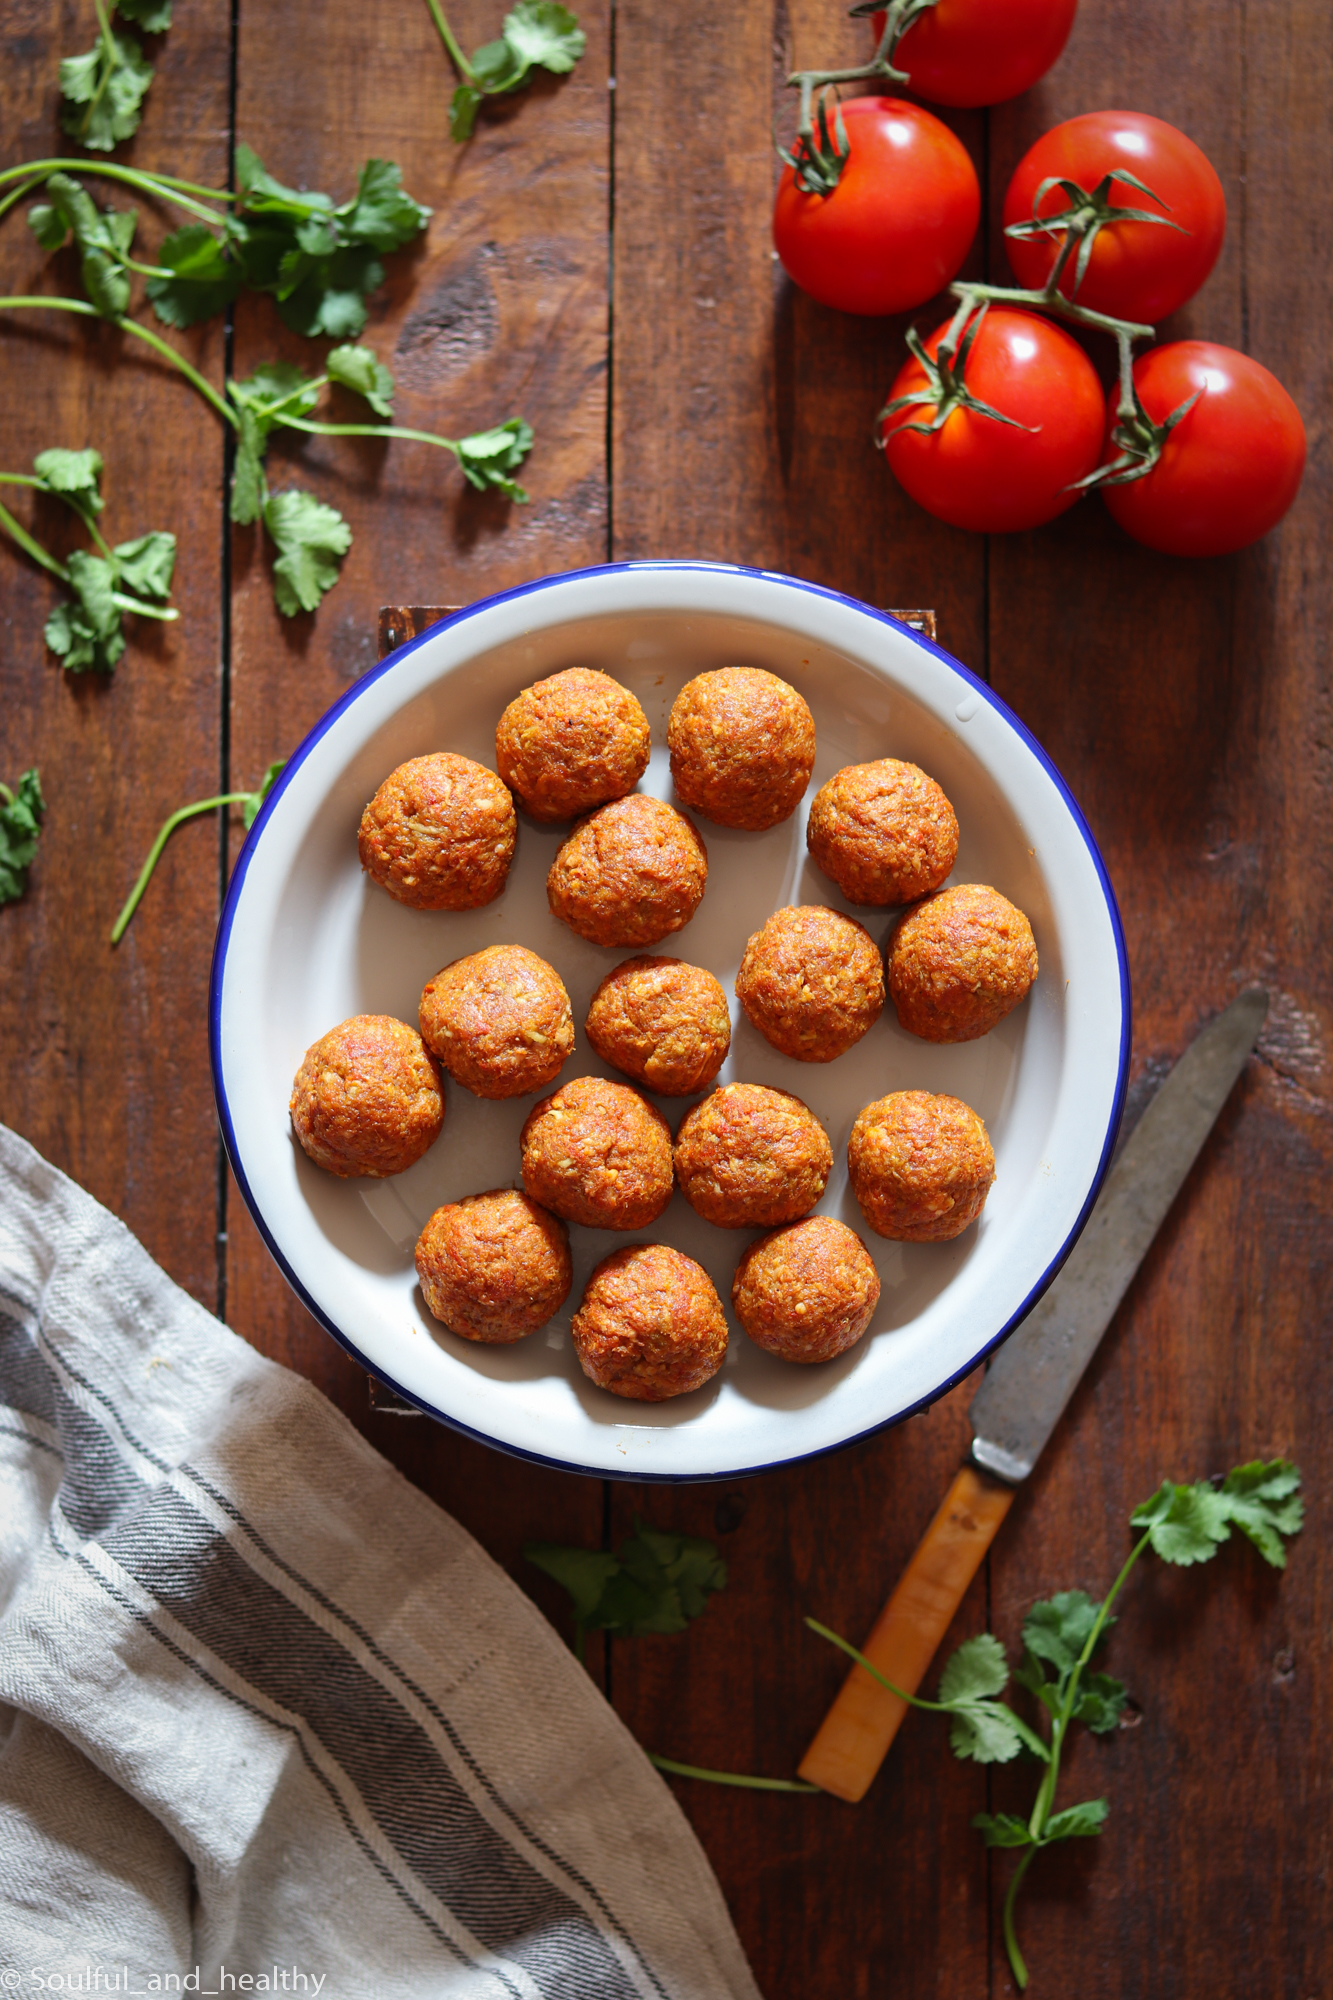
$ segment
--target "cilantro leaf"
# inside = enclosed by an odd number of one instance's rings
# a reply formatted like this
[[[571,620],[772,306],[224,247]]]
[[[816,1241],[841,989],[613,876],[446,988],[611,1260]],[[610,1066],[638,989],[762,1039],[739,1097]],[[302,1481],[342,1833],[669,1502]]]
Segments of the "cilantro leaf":
[[[623,1543],[618,1554],[623,1571],[646,1595],[649,1605],[633,1617],[619,1620],[630,1635],[683,1630],[688,1621],[703,1612],[708,1596],[726,1585],[727,1571],[713,1544],[701,1539],[653,1530],[636,1521],[636,1534]]]
[[[325,367],[330,379],[360,394],[375,413],[387,419],[391,418],[395,384],[393,375],[369,347],[344,345],[332,349],[325,359]]]
[[[38,771],[34,766],[19,777],[16,793],[0,784],[0,904],[18,900],[27,889],[28,871],[36,855],[40,833],[39,817],[46,809]]]
[[[985,1633],[960,1645],[947,1663],[939,1685],[938,1697],[941,1702],[972,1701],[1002,1693],[1009,1678],[1009,1670],[1003,1646],[992,1634]]]
[[[55,605],[45,625],[45,641],[67,670],[110,672],[124,651],[126,643],[114,598],[115,578],[109,562],[78,549],[68,557],[66,568],[76,599]]]
[[[1230,1536],[1227,1501],[1206,1480],[1183,1486],[1166,1481],[1154,1496],[1137,1508],[1131,1519],[1132,1527],[1149,1530],[1150,1545],[1164,1561],[1184,1566],[1209,1560]]]
[[[402,248],[425,228],[432,210],[418,203],[402,188],[402,174],[398,164],[372,157],[361,169],[355,198],[335,212],[344,242],[367,245],[378,252],[387,253]]]
[[[233,522],[244,525],[257,521],[262,510],[265,494],[263,467],[268,432],[253,408],[244,405],[238,410],[239,426],[233,470],[229,515]]]
[[[379,254],[402,247],[424,227],[430,212],[401,189],[401,170],[393,163],[372,158],[362,168],[355,197],[337,208],[326,193],[291,190],[272,177],[252,149],[241,145],[236,151],[242,215],[260,219],[233,231],[233,248],[244,265],[246,282],[254,289],[272,292],[286,325],[308,337],[324,335],[344,341],[360,332],[366,321],[365,297],[384,280]]]
[[[72,450],[52,448],[37,455],[33,462],[34,470],[47,490],[64,498],[87,518],[101,511],[103,504],[98,485],[103,468],[102,456],[94,449]]]
[[[482,93],[470,84],[462,83],[456,87],[451,98],[449,112],[450,135],[454,141],[460,143],[469,139],[474,131],[478,112],[483,100]]]
[[[456,446],[458,461],[468,482],[479,490],[494,489],[518,504],[526,503],[529,497],[525,489],[508,475],[521,466],[531,447],[534,435],[530,426],[521,418],[513,418],[501,426],[463,438]]]
[[[1025,1650],[1037,1659],[1047,1661],[1056,1668],[1058,1676],[1063,1679],[1073,1670],[1092,1630],[1100,1608],[1085,1592],[1073,1589],[1033,1605],[1024,1621],[1022,1633]]]
[[[471,59],[471,67],[477,86],[483,94],[505,94],[519,88],[527,79],[527,66],[506,38],[502,37],[480,46]]]
[[[59,248],[71,233],[80,256],[81,277],[89,302],[105,317],[117,317],[126,311],[130,298],[130,280],[125,264],[137,228],[137,211],[99,210],[80,183],[61,171],[50,175],[45,185],[48,201],[29,212],[29,223],[45,249]]]
[[[322,598],[338,581],[338,563],[351,545],[352,531],[338,511],[301,490],[287,490],[271,496],[263,503],[263,523],[280,553],[274,564],[274,597],[279,610],[285,617],[316,610]]]
[[[174,533],[154,531],[129,542],[116,545],[114,552],[121,586],[143,597],[163,601],[169,598],[177,546]]]
[[[1073,1710],[1073,1718],[1082,1722],[1094,1733],[1106,1733],[1117,1728],[1128,1698],[1125,1684],[1109,1675],[1096,1674],[1085,1677],[1080,1684],[1077,1700]]]
[[[981,1763],[1008,1762],[1018,1755],[1024,1740],[1013,1712],[1002,1702],[980,1701],[954,1712],[950,1733],[950,1743],[956,1756]]]
[[[1226,1506],[1228,1519],[1252,1541],[1266,1561],[1278,1568],[1286,1567],[1286,1552],[1281,1538],[1299,1533],[1305,1512],[1298,1491],[1301,1476],[1296,1465],[1279,1459],[1266,1463],[1255,1461],[1233,1469],[1226,1477],[1219,1496]]]
[[[573,1601],[575,1618],[585,1624],[596,1610],[608,1582],[620,1570],[617,1558],[609,1553],[544,1543],[529,1543],[524,1546],[524,1558],[564,1587]]]
[[[1095,1799],[1082,1802],[1052,1815],[1046,1822],[1042,1834],[1042,1845],[1072,1837],[1085,1837],[1099,1834],[1109,1812],[1109,1805],[1106,1799]]]
[[[240,418],[229,517],[243,525],[259,519],[266,493],[262,467],[271,430],[280,426],[283,412],[305,417],[319,399],[319,380],[306,377],[296,365],[284,362],[262,363],[247,379],[228,381],[227,392]]]
[[[115,11],[126,18],[133,21],[148,33],[163,33],[170,27],[172,16],[172,0],[115,0]]]
[[[636,1521],[636,1533],[623,1542],[617,1555],[538,1543],[525,1545],[525,1557],[561,1583],[571,1594],[580,1644],[585,1630],[605,1629],[621,1636],[676,1633],[704,1611],[709,1596],[726,1586],[727,1572],[712,1542],[651,1529]]]
[[[174,275],[147,279],[145,291],[162,323],[185,329],[225,309],[239,294],[245,279],[245,269],[236,257],[227,255],[226,241],[201,223],[189,223],[167,236],[157,252],[157,263]]]
[[[61,60],[59,87],[70,108],[62,114],[62,129],[90,150],[109,151],[136,131],[140,122],[142,102],[153,80],[154,71],[135,38],[112,31],[85,54]]]
[[[47,202],[33,204],[27,213],[27,223],[42,248],[50,252],[61,248],[69,236],[68,219],[58,206]]]
[[[286,763],[287,759],[280,759],[270,764],[257,790],[244,798],[242,812],[243,824],[247,831],[252,827],[258,814]]]
[[[981,1831],[987,1847],[1002,1847],[1011,1848],[1032,1845],[1032,1836],[1027,1823],[1014,1815],[1006,1813],[995,1814],[978,1813],[971,1819],[971,1825]]]
[[[554,0],[519,0],[519,4],[506,17],[503,31],[504,39],[525,72],[532,67],[541,67],[554,74],[569,73],[585,51],[586,37],[574,14]]]

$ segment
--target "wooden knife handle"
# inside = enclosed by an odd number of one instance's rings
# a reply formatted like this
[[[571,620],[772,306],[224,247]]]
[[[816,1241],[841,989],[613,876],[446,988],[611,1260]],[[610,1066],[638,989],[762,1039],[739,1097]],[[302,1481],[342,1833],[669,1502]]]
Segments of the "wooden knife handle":
[[[861,1650],[882,1674],[907,1693],[916,1693],[932,1658],[1015,1496],[1014,1489],[967,1465],[959,1473]],[[909,1705],[883,1688],[860,1664],[855,1664],[798,1769],[800,1777],[852,1803],[863,1798],[892,1742]]]

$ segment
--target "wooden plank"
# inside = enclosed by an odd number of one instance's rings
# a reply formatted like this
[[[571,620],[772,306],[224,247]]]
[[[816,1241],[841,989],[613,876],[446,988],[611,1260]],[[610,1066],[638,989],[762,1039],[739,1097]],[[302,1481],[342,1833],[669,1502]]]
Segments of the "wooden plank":
[[[182,381],[113,330],[53,313],[0,314],[0,347],[11,388],[0,411],[0,466],[29,472],[34,454],[50,445],[95,446],[105,457],[103,523],[113,543],[161,527],[177,534],[176,626],[130,621],[130,645],[112,677],[63,675],[43,646],[42,627],[62,588],[6,543],[2,551],[5,642],[0,667],[0,778],[39,765],[50,809],[26,900],[1,910],[0,1116],[125,1219],[172,1275],[210,1308],[217,1304],[217,1141],[206,1046],[205,999],[218,890],[219,836],[215,819],[188,826],[173,843],[127,937],[113,954],[106,935],[160,822],[179,805],[219,789],[222,439],[218,419]],[[215,186],[225,182],[229,54],[226,12],[185,9],[157,48],[157,74],[138,136],[116,157]],[[59,133],[58,60],[88,47],[96,30],[89,9],[18,0],[0,22],[6,164],[78,150]],[[72,251],[48,261],[25,225],[23,204],[0,229],[4,294],[80,290]],[[87,542],[61,504],[7,488],[6,502],[60,553]],[[221,322],[178,340],[204,372],[220,373]],[[146,255],[178,216],[152,217],[142,205],[138,255]],[[104,181],[87,182],[99,204],[130,205]]]
[[[869,436],[894,372],[902,321],[856,321],[825,310],[789,286],[772,259],[769,218],[777,171],[769,133],[785,44],[801,62],[850,60],[871,47],[871,30],[831,0],[802,0],[774,21],[762,10],[713,11],[697,33],[642,0],[620,0],[616,16],[615,289],[613,553],[624,557],[702,556],[789,570],[881,604],[934,604],[944,642],[984,672],[985,545],[929,521],[897,490]],[[725,1489],[613,1488],[615,1540],[635,1516],[717,1539],[732,1569],[729,1590],[682,1636],[613,1645],[612,1698],[634,1734],[665,1756],[724,1769],[790,1776],[843,1676],[843,1657],[801,1628],[807,1610],[847,1634],[864,1635],[949,1483],[962,1450],[964,1396],[954,1395],[925,1418],[833,1457]],[[985,1801],[984,1779],[953,1761],[936,1728],[905,1727],[879,1783],[862,1807],[671,1781],[713,1861],[763,1991],[825,1996],[981,1992],[987,1979],[986,1863],[967,1820]],[[977,1581],[949,1643],[985,1625],[985,1584]],[[976,149],[982,121],[964,116],[956,127]]]
[[[1233,559],[1189,564],[1156,557],[1123,538],[1096,504],[1081,507],[1052,531],[995,545],[991,558],[993,683],[1041,735],[1088,811],[1122,901],[1135,988],[1135,1084],[1141,1092],[1211,1013],[1254,977],[1271,985],[1274,1009],[1260,1046],[991,1562],[995,1630],[1011,1642],[1029,1601],[1060,1586],[1103,1591],[1127,1550],[1126,1515],[1163,1477],[1214,1474],[1249,1456],[1288,1453],[1301,1462],[1317,1503],[1332,1474],[1325,1362],[1329,1303],[1319,1280],[1329,1238],[1329,951],[1328,760],[1320,745],[1328,688],[1319,635],[1331,615],[1323,549],[1329,470],[1319,417],[1326,394],[1327,265],[1304,252],[1299,190],[1324,169],[1331,48],[1326,19],[1310,5],[1285,4],[1256,21],[1241,5],[1189,4],[1152,17],[1123,0],[1085,0],[1067,55],[1034,99],[993,116],[992,200],[996,213],[1010,167],[1040,128],[1097,103],[1130,104],[1181,125],[1207,150],[1228,191],[1229,237],[1215,276],[1169,329],[1249,348],[1287,383],[1311,424],[1312,465],[1295,511],[1274,537]],[[1246,1547],[1229,1549],[1204,1573],[1147,1567],[1130,1589],[1106,1664],[1128,1680],[1143,1717],[1131,1734],[1079,1744],[1063,1797],[1109,1796],[1107,1831],[1034,1867],[1021,1926],[1036,1990],[1176,1996],[1235,1990],[1238,1964],[1255,1989],[1303,2000],[1326,1980],[1329,1829],[1326,1759],[1329,1554],[1317,1528],[1300,1539],[1281,1580]],[[1030,1773],[996,1773],[994,1804],[1015,1811],[1032,1791]],[[992,1977],[1003,1992],[1008,1972],[998,1951]],[[997,1898],[1010,1869],[996,1862]]]
[[[320,715],[376,657],[376,614],[386,599],[461,602],[539,574],[603,559],[606,547],[605,386],[607,311],[607,8],[579,7],[589,51],[567,81],[546,80],[483,118],[468,148],[452,146],[445,119],[453,79],[424,1],[403,9],[381,0],[355,13],[333,13],[302,43],[300,92],[291,90],[291,12],[247,9],[240,24],[238,131],[279,178],[346,196],[362,161],[373,154],[400,162],[407,188],[435,211],[424,241],[393,258],[364,337],[396,372],[398,423],[457,436],[520,412],[535,426],[536,444],[523,476],[533,503],[516,509],[470,491],[445,453],[369,440],[281,440],[270,455],[270,482],[305,486],[343,511],[356,536],[338,584],[315,616],[283,621],[273,608],[267,558],[252,528],[234,532],[231,769],[246,783],[295,746]],[[259,1347],[314,1378],[383,1451],[482,1540],[558,1619],[561,1593],[521,1564],[521,1543],[534,1535],[597,1546],[602,1534],[601,1486],[509,1461],[434,1424],[408,1424],[369,1408],[365,1376],[314,1323],[287,1289],[233,1187],[228,1209],[229,1320]],[[236,373],[276,355],[307,363],[325,349],[287,333],[268,299],[249,299],[237,308]],[[500,15],[490,0],[468,0],[449,14],[467,48],[494,34]]]

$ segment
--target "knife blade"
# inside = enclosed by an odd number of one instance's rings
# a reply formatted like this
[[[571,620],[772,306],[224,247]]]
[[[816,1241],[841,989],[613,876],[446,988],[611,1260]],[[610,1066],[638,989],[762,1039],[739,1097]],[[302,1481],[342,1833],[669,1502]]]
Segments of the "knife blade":
[[[1256,1042],[1267,1012],[1268,994],[1256,987],[1241,994],[1199,1035],[1172,1068],[1116,1157],[1091,1217],[1055,1282],[994,1358],[969,1409],[972,1450],[861,1651],[894,1686],[914,1694],[1022,1481],[1031,1472],[1117,1309]],[[799,1766],[800,1777],[854,1803],[864,1796],[909,1706],[856,1664]]]
[[[1241,995],[1197,1037],[1170,1071],[1117,1155],[1090,1220],[1056,1281],[994,1358],[968,1412],[974,1435],[971,1455],[976,1465],[1010,1483],[1023,1480],[1032,1470],[1139,1267],[1245,1063],[1267,1016],[1267,994],[1252,988]]]

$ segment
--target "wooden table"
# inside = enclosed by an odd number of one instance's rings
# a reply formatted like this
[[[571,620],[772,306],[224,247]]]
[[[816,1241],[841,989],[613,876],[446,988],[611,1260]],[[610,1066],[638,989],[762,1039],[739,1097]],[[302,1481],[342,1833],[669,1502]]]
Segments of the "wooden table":
[[[1036,92],[996,111],[949,117],[979,163],[991,221],[966,270],[1003,271],[997,213],[1010,168],[1038,132],[1073,112],[1118,103],[1165,115],[1202,143],[1228,190],[1230,232],[1214,277],[1172,326],[1247,348],[1278,373],[1304,411],[1313,450],[1300,501],[1279,533],[1232,560],[1160,560],[1123,538],[1094,501],[1042,532],[988,542],[935,524],[901,496],[867,437],[900,351],[901,325],[838,319],[788,287],[769,250],[770,123],[785,57],[848,59],[870,43],[831,0],[767,7],[584,0],[589,52],[567,82],[542,81],[455,149],[445,135],[450,76],[423,0],[320,8],[270,5],[178,8],[139,135],[120,157],[221,186],[232,136],[246,138],[280,178],[345,193],[368,154],[395,158],[435,219],[374,300],[368,336],[398,373],[400,422],[461,433],[520,409],[537,427],[525,510],[470,494],[441,454],[352,440],[277,443],[271,460],[346,512],[357,539],[318,616],[279,619],[256,532],[226,525],[222,428],[196,396],[110,329],[4,313],[4,468],[53,443],[102,449],[112,539],[167,525],[179,534],[179,626],[137,632],[113,679],[62,677],[41,644],[51,582],[5,547],[0,777],[38,763],[51,808],[28,898],[0,912],[3,1117],[122,1216],[180,1283],[266,1352],[306,1373],[561,1620],[559,1596],[521,1563],[525,1536],[615,1542],[636,1514],[719,1541],[732,1583],[686,1636],[597,1647],[591,1666],[634,1734],[664,1755],[769,1774],[789,1773],[842,1675],[837,1657],[801,1627],[804,1612],[861,1635],[960,1459],[968,1389],[852,1451],[728,1489],[613,1487],[526,1467],[428,1424],[370,1412],[364,1377],[289,1295],[228,1179],[218,1144],[204,1034],[209,953],[227,862],[213,818],[180,833],[118,953],[105,934],[157,825],[175,805],[257,779],[373,659],[380,603],[461,601],[539,574],[612,558],[697,555],[789,570],[882,604],[935,605],[943,640],[1032,726],[1079,796],[1110,866],[1126,924],[1136,997],[1132,1106],[1209,1016],[1255,978],[1274,995],[1262,1042],[1056,1437],[957,1619],[954,1641],[989,1625],[1011,1644],[1030,1600],[1064,1585],[1103,1590],[1126,1548],[1126,1513],[1159,1482],[1283,1451],[1305,1468],[1312,1516],[1283,1579],[1235,1545],[1205,1574],[1147,1567],[1129,1592],[1107,1663],[1132,1683],[1134,1728],[1078,1745],[1066,1796],[1105,1790],[1114,1806],[1106,1833],[1042,1860],[1022,1920],[1038,1993],[1306,1999],[1329,1990],[1329,1334],[1331,749],[1327,233],[1321,221],[1333,64],[1327,10],[1310,0],[1084,1],[1066,56]],[[915,1717],[864,1805],[679,1786],[767,1995],[829,2000],[1009,1992],[997,1918],[1008,1859],[987,1860],[968,1818],[1027,1797],[1029,1776],[956,1763],[933,1720]],[[56,60],[92,41],[89,6],[13,0],[3,23],[4,164],[67,149],[57,140]],[[254,297],[179,343],[208,375],[311,353]],[[0,232],[6,292],[75,287],[67,253],[48,266],[16,213]],[[466,47],[495,31],[501,0],[454,0]]]

